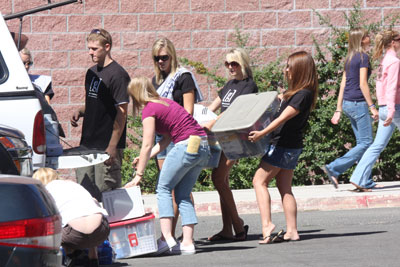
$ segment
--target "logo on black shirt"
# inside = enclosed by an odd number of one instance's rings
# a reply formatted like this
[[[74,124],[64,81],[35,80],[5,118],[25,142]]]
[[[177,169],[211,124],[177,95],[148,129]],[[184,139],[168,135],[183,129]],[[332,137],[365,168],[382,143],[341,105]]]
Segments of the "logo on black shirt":
[[[223,104],[224,102],[226,103],[230,103],[235,95],[237,91],[236,89],[232,90],[233,89],[229,89],[229,90],[222,100]]]
[[[97,98],[100,85],[102,81],[102,79],[101,78],[97,79],[97,77],[93,77],[89,88],[88,97]]]

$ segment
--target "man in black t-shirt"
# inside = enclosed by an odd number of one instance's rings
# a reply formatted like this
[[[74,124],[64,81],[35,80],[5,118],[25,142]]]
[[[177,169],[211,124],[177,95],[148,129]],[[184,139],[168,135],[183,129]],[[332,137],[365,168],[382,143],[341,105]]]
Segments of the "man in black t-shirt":
[[[109,33],[103,29],[94,29],[89,35],[87,39],[88,43],[89,53],[95,65],[87,71],[85,79],[85,87],[86,93],[85,102],[85,106],[77,110],[71,117],[71,125],[75,128],[80,117],[83,117],[82,135],[80,145],[84,148],[102,150],[109,154],[110,158],[102,164],[77,169],[76,172],[77,181],[81,184],[97,199],[101,202],[101,192],[112,190],[121,186],[121,174],[122,154],[125,147],[127,109],[129,101],[129,97],[126,90],[130,80],[128,73],[116,62],[111,57],[111,53],[112,40]]]

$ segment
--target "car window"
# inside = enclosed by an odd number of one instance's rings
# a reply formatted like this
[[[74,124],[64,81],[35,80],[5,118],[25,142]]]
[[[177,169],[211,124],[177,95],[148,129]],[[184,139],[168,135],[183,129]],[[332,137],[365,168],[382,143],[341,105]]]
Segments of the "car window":
[[[0,183],[0,194],[6,201],[0,201],[0,222],[34,218],[44,218],[58,213],[55,207],[50,198],[43,198],[43,192],[45,189],[43,185],[34,184]]]
[[[1,51],[0,54],[0,84],[3,84],[8,78],[8,70],[4,60]]]

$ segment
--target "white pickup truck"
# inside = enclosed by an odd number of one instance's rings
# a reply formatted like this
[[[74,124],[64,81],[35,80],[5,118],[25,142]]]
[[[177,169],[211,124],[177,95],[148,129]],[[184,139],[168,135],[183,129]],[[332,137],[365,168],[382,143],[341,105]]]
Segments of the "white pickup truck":
[[[0,106],[0,123],[17,129],[24,133],[27,143],[32,146],[33,154],[33,165],[34,169],[45,166],[46,154],[46,143],[44,119],[40,103],[35,93],[33,86],[20,58],[18,51],[2,15],[0,13]]]
[[[63,154],[63,150],[59,140],[58,132],[54,130],[54,120],[49,119],[50,115],[43,113],[48,113],[48,107],[39,91],[34,88],[20,57],[16,46],[3,17],[0,12],[0,119],[0,123],[20,130],[25,136],[27,142],[31,147],[33,151],[33,170],[37,169],[41,167],[64,168],[74,168],[97,164],[105,160],[109,157],[101,151],[92,151],[76,148],[69,152]]]

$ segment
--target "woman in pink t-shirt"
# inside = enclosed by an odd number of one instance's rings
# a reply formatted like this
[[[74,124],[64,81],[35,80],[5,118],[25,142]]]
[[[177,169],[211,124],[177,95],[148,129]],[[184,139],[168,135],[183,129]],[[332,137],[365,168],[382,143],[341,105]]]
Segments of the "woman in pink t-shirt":
[[[134,115],[138,113],[139,109],[142,109],[143,132],[143,138],[140,156],[134,160],[133,165],[136,169],[136,176],[126,187],[138,185],[143,177],[144,170],[149,159],[155,156],[166,148],[172,140],[174,146],[167,155],[160,173],[156,191],[159,211],[161,230],[163,237],[158,240],[158,255],[168,251],[179,254],[195,254],[193,239],[194,226],[197,222],[194,206],[190,198],[191,191],[201,171],[208,161],[210,154],[206,132],[182,106],[172,100],[160,97],[148,79],[144,77],[133,78],[128,87],[128,91],[133,100]],[[174,214],[171,190],[175,191],[175,199],[181,215],[183,239],[178,246],[172,234],[172,226]],[[155,132],[162,134],[163,138],[153,147]]]
[[[375,39],[374,58],[379,59],[385,50],[385,54],[380,64],[376,84],[376,91],[379,108],[379,123],[377,132],[373,143],[363,155],[352,175],[350,181],[356,188],[362,191],[371,191],[372,188],[381,188],[382,186],[376,184],[372,179],[372,168],[380,154],[387,145],[396,127],[400,130],[400,81],[399,77],[400,73],[400,59],[396,56],[400,49],[400,33],[396,31],[388,30],[376,35]]]

